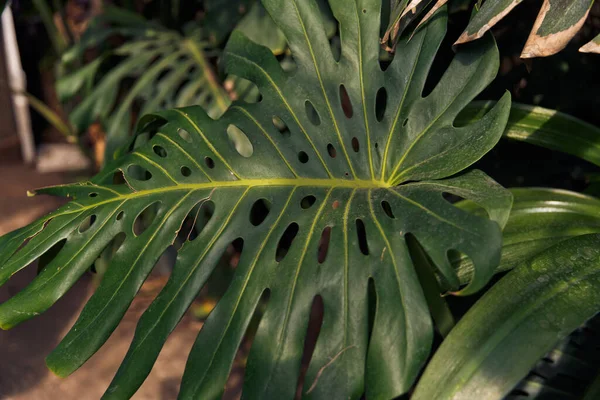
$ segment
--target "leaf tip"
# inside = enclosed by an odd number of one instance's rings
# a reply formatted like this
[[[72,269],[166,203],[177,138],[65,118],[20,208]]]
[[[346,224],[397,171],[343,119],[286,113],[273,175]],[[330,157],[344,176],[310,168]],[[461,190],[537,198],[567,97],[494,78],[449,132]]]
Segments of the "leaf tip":
[[[35,190],[29,191],[28,189],[27,193],[27,197],[33,197],[37,195],[37,192]]]

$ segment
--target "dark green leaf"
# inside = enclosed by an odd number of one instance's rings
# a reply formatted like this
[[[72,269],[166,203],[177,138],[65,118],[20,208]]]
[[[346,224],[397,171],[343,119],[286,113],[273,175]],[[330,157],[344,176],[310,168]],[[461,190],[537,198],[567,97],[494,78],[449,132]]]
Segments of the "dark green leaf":
[[[304,395],[311,398],[359,398],[366,391],[367,398],[391,398],[408,391],[428,356],[433,333],[427,305],[407,248],[406,235],[414,237],[450,288],[457,291],[461,283],[447,256],[452,249],[468,255],[476,265],[472,281],[461,293],[470,294],[486,285],[500,259],[501,229],[507,218],[513,196],[479,171],[456,175],[490,150],[500,138],[509,114],[510,100],[507,94],[481,119],[468,126],[454,127],[456,116],[495,76],[499,65],[497,49],[490,37],[459,52],[433,91],[426,97],[421,96],[430,67],[445,32],[446,11],[442,8],[414,37],[398,44],[399,54],[384,72],[379,65],[379,0],[330,2],[344,41],[340,61],[333,59],[320,7],[313,1],[264,0],[263,5],[285,35],[298,68],[286,73],[271,51],[234,31],[225,51],[226,71],[256,84],[263,98],[257,103],[235,102],[219,120],[213,120],[199,106],[159,112],[140,120],[141,137],[130,153],[107,166],[101,174],[82,184],[43,189],[39,193],[71,196],[74,200],[52,214],[0,240],[0,283],[65,239],[67,243],[30,286],[0,306],[0,326],[6,329],[47,309],[64,294],[118,235],[126,234],[101,283],[69,333],[46,362],[60,376],[69,375],[97,351],[114,330],[158,258],[172,244],[186,219],[193,219],[199,205],[214,203],[214,214],[195,238],[182,246],[169,281],[140,320],[133,342],[105,397],[122,399],[132,396],[149,373],[166,339],[208,279],[228,245],[241,237],[245,243],[230,287],[207,319],[190,354],[179,397],[208,399],[221,397],[234,358],[263,292],[271,292],[248,359],[244,391],[247,398],[286,399],[295,396],[311,305],[316,295],[322,296],[326,316],[305,378]],[[472,200],[487,210],[489,217],[475,216],[454,206],[443,197],[445,192]],[[136,218],[150,206],[155,217],[144,232],[135,234]],[[262,223],[250,218],[256,202],[270,205]],[[369,305],[369,281],[375,287],[376,305]],[[78,227],[93,214],[95,222],[82,233]],[[371,335],[369,331],[369,307],[376,308]],[[125,184],[113,184],[114,174],[125,179]]]
[[[539,254],[532,259],[521,264],[488,291],[459,322],[442,344],[427,367],[411,399],[417,400],[426,399],[500,399],[529,371],[536,361],[546,353],[561,339],[599,311],[600,303],[600,234],[590,234],[564,241]]]

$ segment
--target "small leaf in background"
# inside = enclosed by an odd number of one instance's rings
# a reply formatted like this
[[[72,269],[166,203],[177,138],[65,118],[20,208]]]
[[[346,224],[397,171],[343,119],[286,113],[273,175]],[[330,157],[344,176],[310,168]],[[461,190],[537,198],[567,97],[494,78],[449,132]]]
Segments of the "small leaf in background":
[[[600,34],[597,36],[591,41],[585,45],[581,47],[579,51],[586,53],[596,53],[600,54]]]
[[[511,390],[529,371],[538,359],[544,355],[560,340],[598,312],[600,305],[600,234],[590,234],[564,241],[521,264],[491,288],[465,315],[447,337],[428,365],[416,388],[412,400],[446,400],[499,399]]]
[[[490,29],[510,12],[515,7],[520,4],[523,0],[488,0],[483,3],[478,12],[474,13],[466,29],[455,43],[455,45],[469,42],[480,38]]]
[[[600,166],[600,128],[564,113],[546,108],[516,103],[512,103],[508,122],[503,137],[513,140],[522,141],[550,149],[570,154]],[[484,115],[495,103],[486,101],[476,101],[469,104],[458,116],[456,122],[458,126],[478,120],[480,115]]]
[[[531,33],[520,56],[524,58],[543,57],[555,54],[564,48],[584,24],[594,0],[545,0],[535,22]]]

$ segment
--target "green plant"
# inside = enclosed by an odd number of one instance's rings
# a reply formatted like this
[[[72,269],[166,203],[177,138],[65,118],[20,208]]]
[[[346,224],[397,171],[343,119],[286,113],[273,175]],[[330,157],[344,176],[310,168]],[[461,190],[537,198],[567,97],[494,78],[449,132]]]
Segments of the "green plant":
[[[330,1],[343,41],[339,60],[332,52],[319,6],[311,1],[263,0],[263,4],[287,39],[297,67],[286,73],[271,50],[250,41],[242,32],[233,32],[223,54],[227,72],[255,83],[262,97],[257,103],[236,101],[215,121],[199,106],[154,112],[140,119],[136,137],[123,154],[89,182],[41,189],[36,193],[71,197],[72,201],[51,214],[0,239],[0,285],[40,256],[45,258],[40,275],[25,289],[0,306],[0,327],[7,329],[44,311],[54,304],[107,248],[116,249],[103,280],[66,337],[46,360],[49,367],[60,376],[69,375],[91,357],[112,333],[159,257],[179,238],[183,241],[169,281],[140,320],[131,346],[104,398],[129,398],[143,382],[167,338],[211,275],[228,244],[243,245],[233,281],[206,321],[191,352],[181,386],[180,398],[219,398],[236,353],[260,304],[266,302],[248,359],[244,392],[248,398],[291,398],[295,397],[311,306],[319,296],[324,305],[323,322],[301,391],[306,398],[392,398],[410,391],[430,353],[435,328],[447,337],[415,389],[416,398],[462,396],[494,388],[493,399],[506,393],[545,351],[598,310],[597,287],[600,258],[595,247],[600,229],[598,199],[569,192],[545,189],[520,189],[509,192],[479,170],[468,169],[504,136],[570,152],[600,164],[594,139],[598,129],[552,111],[511,104],[507,94],[495,104],[470,102],[497,75],[498,53],[491,36],[461,48],[434,89],[424,94],[429,70],[445,32],[446,9],[442,6],[410,39],[399,40],[396,57],[383,70],[379,60],[379,1]],[[488,284],[493,275],[511,270],[456,324],[442,295],[471,295]],[[572,295],[580,300],[570,316],[553,320],[542,341],[526,349],[518,338],[533,338],[542,318],[557,312],[567,313]],[[489,385],[484,369],[473,370],[475,364],[494,367],[499,386]],[[553,271],[542,272],[537,266],[556,262],[559,256],[568,259]],[[461,350],[450,369],[444,370],[455,349]],[[564,145],[564,130],[578,132]],[[520,352],[527,353],[514,369],[510,367]],[[522,322],[518,336],[508,328]],[[516,284],[519,296],[506,296]],[[195,222],[198,215],[209,216],[207,221]]]

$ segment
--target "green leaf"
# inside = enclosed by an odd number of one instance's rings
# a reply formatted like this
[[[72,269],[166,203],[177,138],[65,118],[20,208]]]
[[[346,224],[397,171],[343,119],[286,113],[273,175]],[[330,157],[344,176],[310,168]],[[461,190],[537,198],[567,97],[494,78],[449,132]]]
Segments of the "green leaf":
[[[521,56],[522,58],[543,57],[548,56],[556,53],[563,49],[574,36],[582,27],[594,0],[545,0],[535,22],[530,35]],[[476,13],[463,33],[455,44],[466,43],[481,37],[498,22],[504,18],[512,9],[522,2],[522,0],[487,0],[481,7],[480,11]]]
[[[502,272],[513,268],[521,262],[526,260],[560,242],[578,236],[591,233],[600,233],[600,199],[564,190],[535,188],[537,189],[511,189],[514,199],[509,219],[503,231],[502,256],[496,272]],[[464,284],[468,283],[473,271],[473,264],[467,257],[463,256],[453,260],[453,264],[457,270],[460,281]],[[474,214],[484,216],[485,212],[471,202],[464,201],[456,205]]]
[[[98,350],[114,330],[159,257],[174,242],[185,221],[194,220],[200,206],[215,208],[208,222],[180,248],[170,280],[141,318],[132,345],[104,398],[130,398],[148,375],[166,339],[211,275],[227,246],[240,237],[245,243],[230,287],[207,319],[190,354],[181,386],[180,398],[216,398],[221,395],[238,348],[263,293],[271,293],[248,358],[244,394],[249,398],[294,398],[311,306],[317,294],[324,300],[325,317],[306,376],[304,397],[324,398],[392,398],[408,391],[428,357],[433,334],[427,304],[407,248],[406,235],[416,240],[450,288],[458,291],[460,282],[447,257],[451,249],[468,255],[476,265],[472,282],[459,293],[471,294],[487,283],[500,259],[501,227],[508,217],[512,196],[479,170],[456,175],[487,153],[501,137],[511,105],[507,94],[482,119],[468,126],[454,127],[456,116],[495,76],[499,65],[498,52],[491,37],[459,51],[432,93],[422,96],[427,74],[445,33],[446,9],[442,9],[409,41],[400,42],[398,55],[383,72],[378,61],[380,2],[345,0],[330,3],[344,40],[340,61],[333,58],[319,6],[313,1],[264,0],[263,5],[285,35],[298,68],[286,73],[270,50],[234,31],[225,51],[226,71],[256,84],[263,98],[257,103],[235,102],[219,120],[213,120],[199,106],[158,112],[140,120],[140,135],[131,152],[108,166],[88,183],[43,189],[39,193],[70,196],[75,200],[27,227],[0,238],[0,283],[65,239],[61,251],[26,289],[0,305],[0,327],[8,328],[46,310],[66,292],[114,239],[125,235],[100,284],[69,333],[47,359],[48,366],[62,377],[74,371]],[[472,200],[488,211],[485,217],[475,216],[454,206],[443,197],[445,192]],[[139,214],[154,216],[145,231],[135,233]],[[369,304],[368,286],[375,287],[376,304]],[[370,333],[369,309],[376,309]],[[263,220],[256,220],[256,208],[264,210]]]
[[[509,119],[504,134],[505,138],[522,141],[550,149],[568,153],[600,166],[600,128],[580,120],[567,114],[544,108],[516,103],[512,103]],[[475,122],[483,115],[494,106],[495,102],[484,102],[476,101],[468,105],[459,116],[456,121],[457,126]]]
[[[65,61],[77,59],[85,49],[96,45],[117,34],[128,38],[125,43],[112,52],[121,60],[101,77],[97,77],[100,65],[106,56],[101,57],[60,79],[57,83],[57,93],[64,102],[85,88],[83,100],[69,113],[69,119],[78,132],[83,132],[93,123],[99,121],[103,124],[107,134],[105,160],[112,160],[114,152],[128,142],[138,115],[162,109],[197,104],[203,106],[212,118],[221,115],[227,108],[230,102],[225,90],[218,83],[204,52],[205,45],[200,30],[196,29],[183,36],[176,32],[168,30],[135,14],[109,6],[102,16],[94,21],[79,44],[72,48],[64,57]],[[124,98],[117,97],[125,82],[132,79],[134,83],[128,89]]]
[[[591,53],[599,53],[600,55],[600,34],[597,36],[591,41],[579,49],[580,52]]]
[[[596,313],[600,307],[600,265],[599,234],[590,234],[564,241],[523,263],[490,289],[459,322],[442,344],[427,367],[413,395],[412,399],[441,399],[501,398],[529,371],[536,361],[552,348],[556,343]]]
[[[249,11],[236,26],[235,29],[240,31],[253,41],[258,44],[268,47],[277,55],[284,53],[287,48],[287,43],[282,31],[279,29],[261,4],[257,2],[253,5]]]

